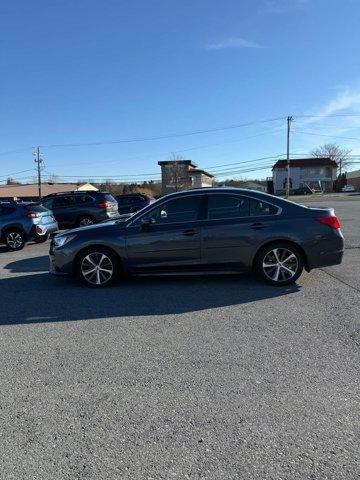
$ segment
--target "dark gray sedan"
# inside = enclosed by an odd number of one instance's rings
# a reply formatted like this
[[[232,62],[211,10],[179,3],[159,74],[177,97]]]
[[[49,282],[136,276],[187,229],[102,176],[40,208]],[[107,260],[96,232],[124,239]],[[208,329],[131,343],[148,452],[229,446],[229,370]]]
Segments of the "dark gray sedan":
[[[295,282],[304,270],[342,263],[344,243],[339,222],[332,208],[310,208],[260,192],[233,188],[209,188],[183,191],[166,196],[131,217],[106,223],[68,231],[54,237],[50,249],[51,273],[59,275],[75,275],[88,286],[103,287],[111,284],[123,274],[152,275],[156,274],[254,271],[264,280],[273,285],[285,285]]]

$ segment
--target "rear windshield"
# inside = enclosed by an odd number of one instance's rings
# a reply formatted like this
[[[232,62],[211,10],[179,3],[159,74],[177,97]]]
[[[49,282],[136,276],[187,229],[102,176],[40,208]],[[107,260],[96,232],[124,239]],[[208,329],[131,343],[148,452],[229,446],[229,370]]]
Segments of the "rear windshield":
[[[102,195],[106,202],[107,201],[112,203],[116,203],[116,201],[114,197],[110,194],[107,193]]]
[[[49,210],[41,205],[35,204],[28,204],[30,205],[26,205],[22,208],[24,208],[29,211],[38,212],[47,212],[45,211]]]

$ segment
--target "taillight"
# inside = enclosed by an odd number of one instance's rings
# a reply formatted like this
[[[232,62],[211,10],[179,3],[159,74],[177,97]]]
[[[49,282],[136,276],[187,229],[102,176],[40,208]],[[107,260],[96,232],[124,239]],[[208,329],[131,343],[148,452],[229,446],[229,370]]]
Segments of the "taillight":
[[[35,218],[39,218],[40,216],[40,214],[36,212],[29,212],[24,215],[28,218],[32,218],[31,219]]]
[[[101,202],[97,204],[100,208],[110,208],[112,207],[112,203],[107,201],[103,201],[105,202]]]
[[[315,218],[313,219],[323,224],[335,229],[340,229],[340,223],[338,219],[335,215],[331,215],[327,216],[313,217]]]

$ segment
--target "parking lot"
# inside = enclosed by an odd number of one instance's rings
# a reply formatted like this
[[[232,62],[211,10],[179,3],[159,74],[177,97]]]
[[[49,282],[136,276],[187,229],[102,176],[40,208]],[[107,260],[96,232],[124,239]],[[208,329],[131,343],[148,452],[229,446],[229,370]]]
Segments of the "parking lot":
[[[83,287],[73,280],[48,276],[48,244],[27,246],[20,252],[10,253],[0,246],[0,365],[0,463],[0,479],[187,479],[359,479],[359,433],[360,253],[360,196],[317,199],[325,206],[333,206],[341,222],[346,241],[346,251],[342,265],[304,273],[296,286],[279,288],[261,284],[249,276],[180,277],[132,279],[108,289],[94,290]]]

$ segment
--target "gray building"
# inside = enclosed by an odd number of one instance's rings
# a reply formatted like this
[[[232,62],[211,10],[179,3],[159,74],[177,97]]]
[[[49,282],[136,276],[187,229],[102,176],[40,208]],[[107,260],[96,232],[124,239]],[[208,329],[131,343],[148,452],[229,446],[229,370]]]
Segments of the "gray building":
[[[318,158],[292,159],[290,161],[290,192],[306,186],[316,190],[320,190],[328,192],[333,192],[333,183],[337,177],[337,170],[338,166],[336,162],[328,157]],[[278,160],[272,169],[273,175],[274,194],[280,195],[286,193],[287,173],[287,160]]]

